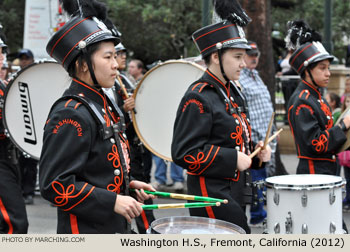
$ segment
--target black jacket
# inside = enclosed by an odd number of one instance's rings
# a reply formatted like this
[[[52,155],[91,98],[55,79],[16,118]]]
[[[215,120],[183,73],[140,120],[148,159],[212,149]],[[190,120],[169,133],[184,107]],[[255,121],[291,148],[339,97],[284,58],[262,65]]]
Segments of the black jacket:
[[[107,128],[103,131],[96,121],[90,110],[82,103],[74,99],[66,99],[55,104],[50,113],[45,128],[43,146],[40,161],[40,185],[42,196],[58,207],[58,233],[124,233],[126,229],[126,222],[124,217],[113,212],[117,194],[125,192],[126,186],[125,179],[128,175],[120,157],[116,138],[111,133],[111,128]],[[104,119],[108,127],[116,123],[119,119],[111,104],[102,91],[97,90],[78,80],[73,79],[72,84],[64,95],[79,96],[93,105],[100,117]],[[123,136],[119,133],[120,140],[126,159],[128,155],[128,143]]]
[[[337,167],[336,154],[338,150],[346,140],[346,136],[339,126],[334,126],[331,110],[326,100],[322,98],[320,92],[303,79],[293,94],[288,105],[288,118],[292,133],[294,137],[298,157],[300,160],[297,169],[297,173],[326,174],[335,175]]]

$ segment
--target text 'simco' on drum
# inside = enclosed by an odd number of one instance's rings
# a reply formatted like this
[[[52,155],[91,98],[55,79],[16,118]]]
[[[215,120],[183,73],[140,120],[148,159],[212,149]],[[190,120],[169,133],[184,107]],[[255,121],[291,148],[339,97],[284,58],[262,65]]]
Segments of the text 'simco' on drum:
[[[268,233],[273,234],[333,234],[343,234],[342,223],[342,192],[341,188],[345,182],[338,176],[311,174],[301,174],[299,175],[290,175],[270,177],[266,179],[267,193],[267,225]]]
[[[48,62],[35,63],[25,68],[15,75],[13,80],[9,83],[5,94],[3,116],[4,124],[6,132],[14,144],[26,155],[39,160],[42,147],[43,130],[51,107],[57,99],[61,97],[64,91],[69,85],[71,80],[64,68],[56,62]]]

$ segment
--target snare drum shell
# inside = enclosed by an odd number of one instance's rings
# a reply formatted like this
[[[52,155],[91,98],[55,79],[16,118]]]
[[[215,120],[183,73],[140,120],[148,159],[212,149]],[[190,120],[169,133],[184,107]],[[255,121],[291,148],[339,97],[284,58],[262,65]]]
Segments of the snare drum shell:
[[[279,233],[284,234],[288,233],[286,229],[286,222],[291,217],[292,223],[291,233],[296,234],[303,234],[303,225],[307,227],[307,234],[331,234],[331,222],[336,228],[334,233],[339,234],[343,234],[342,225],[342,192],[341,187],[344,183],[341,177],[328,175],[314,175],[306,174],[304,175],[290,175],[271,177],[266,179],[267,189],[267,225],[268,233],[273,234],[277,233],[274,228],[279,224]],[[304,207],[302,198],[306,198],[306,204]],[[334,201],[331,205],[330,200],[334,194]]]

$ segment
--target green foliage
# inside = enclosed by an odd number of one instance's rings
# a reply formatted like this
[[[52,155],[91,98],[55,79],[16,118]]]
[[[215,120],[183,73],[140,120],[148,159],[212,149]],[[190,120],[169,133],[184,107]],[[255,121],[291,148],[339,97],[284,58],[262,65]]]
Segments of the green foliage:
[[[132,57],[142,59],[147,65],[158,60],[176,59],[182,57],[197,56],[198,52],[191,38],[192,33],[196,30],[201,27],[201,1],[193,0],[107,0],[110,11],[109,15],[116,25],[122,34],[122,42],[128,50],[132,52]]]
[[[319,32],[323,35],[324,31],[324,0],[308,0],[306,1],[299,1],[292,7],[288,9],[276,7],[272,9],[272,23],[274,24],[274,28],[281,32],[283,38],[286,34],[286,23],[290,20],[302,19],[308,22],[311,27]],[[344,38],[350,39],[349,31],[350,31],[350,0],[333,0],[332,27],[332,41],[334,45],[334,49],[333,54],[340,60],[345,57],[345,45]],[[297,2],[292,0],[291,2]]]
[[[7,43],[9,47],[9,52],[17,52],[22,46],[23,40],[24,22],[24,18],[25,0],[18,0],[14,1],[10,0],[2,0],[0,3],[0,22],[3,27],[3,31],[7,38]]]

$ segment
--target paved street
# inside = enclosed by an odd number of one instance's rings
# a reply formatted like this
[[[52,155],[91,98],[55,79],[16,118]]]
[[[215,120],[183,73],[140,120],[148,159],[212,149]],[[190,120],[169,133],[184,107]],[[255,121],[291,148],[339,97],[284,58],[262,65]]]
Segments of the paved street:
[[[29,234],[52,234],[56,233],[56,208],[51,206],[48,202],[43,199],[38,195],[36,195],[35,200],[35,204],[27,206],[27,210],[29,221]],[[189,214],[188,209],[168,209],[166,210],[155,210],[154,213],[156,218],[160,218],[170,216],[188,216]],[[294,174],[297,164],[297,158],[293,155],[282,155],[281,157],[284,164],[287,170],[290,174]],[[175,203],[179,203],[182,201],[171,199],[156,199],[154,203]],[[343,213],[344,220],[349,228],[350,226],[350,213]],[[252,233],[261,234],[263,231],[263,227],[252,227]]]

